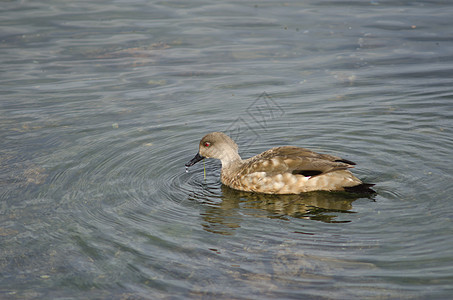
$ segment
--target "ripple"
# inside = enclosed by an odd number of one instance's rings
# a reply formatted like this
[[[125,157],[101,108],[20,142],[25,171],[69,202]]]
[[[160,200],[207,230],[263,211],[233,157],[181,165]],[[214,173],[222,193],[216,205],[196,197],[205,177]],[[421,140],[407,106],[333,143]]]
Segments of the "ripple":
[[[451,283],[451,221],[452,167],[451,52],[450,14],[442,2],[407,6],[397,2],[321,1],[280,3],[268,1],[254,5],[208,1],[184,2],[116,1],[113,5],[92,1],[86,5],[5,1],[0,71],[9,76],[3,76],[0,107],[0,168],[0,219],[2,292],[13,298],[60,298],[76,294],[84,298],[166,298],[169,291],[182,298],[320,298],[411,298],[448,298]],[[242,157],[249,157],[275,146],[290,144],[341,156],[358,163],[353,172],[362,179],[376,184],[377,195],[373,198],[354,198],[332,193],[281,196],[244,193],[227,188],[219,182],[219,161],[209,160],[198,164],[185,173],[184,164],[196,154],[199,138],[208,132],[235,127],[255,142],[238,141]],[[264,91],[274,100],[267,102],[255,101]]]

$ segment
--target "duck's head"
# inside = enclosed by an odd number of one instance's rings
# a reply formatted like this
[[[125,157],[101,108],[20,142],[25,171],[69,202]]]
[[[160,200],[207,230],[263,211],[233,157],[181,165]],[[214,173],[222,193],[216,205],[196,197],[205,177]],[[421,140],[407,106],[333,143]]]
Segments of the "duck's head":
[[[189,167],[200,161],[205,158],[211,158],[220,159],[222,162],[222,164],[227,164],[232,161],[240,159],[238,152],[238,146],[230,137],[225,134],[221,132],[213,132],[204,136],[201,140],[199,144],[199,151],[192,160],[185,164],[186,167]]]

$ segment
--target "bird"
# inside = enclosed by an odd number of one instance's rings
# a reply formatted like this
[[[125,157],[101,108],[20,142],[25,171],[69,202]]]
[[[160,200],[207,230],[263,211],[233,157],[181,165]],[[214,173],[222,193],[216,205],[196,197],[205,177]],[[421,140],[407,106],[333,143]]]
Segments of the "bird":
[[[221,132],[212,132],[207,134],[200,140],[198,153],[189,162],[185,164],[186,170],[198,162],[206,158],[220,159],[222,165],[220,179],[223,184],[233,189],[250,192],[269,194],[298,194],[315,191],[341,191],[372,194],[376,192],[371,188],[374,184],[363,183],[348,170],[356,165],[353,161],[327,154],[317,153],[308,149],[294,146],[284,146],[272,148],[253,157],[243,160],[238,153],[238,145],[227,135]]]

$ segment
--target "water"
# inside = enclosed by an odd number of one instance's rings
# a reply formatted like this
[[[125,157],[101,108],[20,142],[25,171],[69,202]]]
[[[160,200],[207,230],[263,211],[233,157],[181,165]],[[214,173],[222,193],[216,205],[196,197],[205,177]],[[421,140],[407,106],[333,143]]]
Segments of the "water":
[[[179,299],[218,298],[222,299],[325,298],[356,299],[379,298],[449,298],[453,291],[452,193],[453,41],[451,37],[453,7],[443,2],[429,1],[269,1],[257,3],[205,1],[97,1],[86,2],[30,1],[3,1],[0,16],[0,241],[0,299]],[[206,161],[206,179],[200,163],[185,172],[184,164],[196,154],[199,139],[209,131],[225,131],[237,139],[242,157],[248,157],[278,145],[298,145],[356,161],[355,175],[367,182],[376,183],[377,196],[361,197],[330,193],[312,193],[304,195],[268,196],[237,192],[219,184],[219,162]]]

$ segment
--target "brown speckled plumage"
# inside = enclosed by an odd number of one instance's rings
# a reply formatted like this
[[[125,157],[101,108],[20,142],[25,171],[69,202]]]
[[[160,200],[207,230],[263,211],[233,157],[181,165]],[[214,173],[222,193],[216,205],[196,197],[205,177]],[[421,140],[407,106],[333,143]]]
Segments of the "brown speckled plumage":
[[[366,191],[370,185],[364,184],[349,171],[355,163],[335,156],[317,153],[303,148],[291,146],[276,147],[243,161],[239,156],[237,144],[226,135],[220,132],[214,132],[208,134],[201,139],[199,146],[199,152],[193,160],[186,164],[187,168],[203,158],[215,158],[220,159],[222,163],[221,180],[223,184],[238,190],[274,194],[298,194],[304,192],[320,190],[331,191],[342,191],[356,187],[363,186]]]

